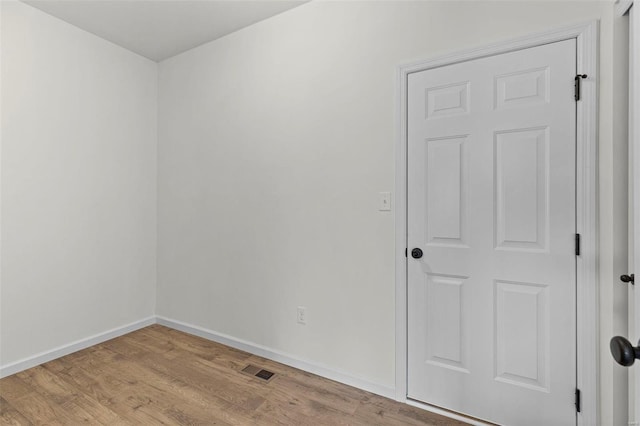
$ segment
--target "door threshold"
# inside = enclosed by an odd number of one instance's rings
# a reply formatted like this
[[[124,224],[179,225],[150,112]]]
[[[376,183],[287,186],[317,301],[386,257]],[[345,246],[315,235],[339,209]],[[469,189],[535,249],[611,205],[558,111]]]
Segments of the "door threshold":
[[[409,405],[437,414],[456,420],[464,422],[474,426],[497,426],[497,424],[489,422],[460,413],[456,412],[420,401],[412,399],[407,397],[405,402]]]

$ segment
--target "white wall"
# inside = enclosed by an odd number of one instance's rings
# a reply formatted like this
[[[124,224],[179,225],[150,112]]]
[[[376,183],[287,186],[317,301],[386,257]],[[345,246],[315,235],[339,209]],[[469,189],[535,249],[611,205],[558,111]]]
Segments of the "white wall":
[[[6,366],[37,354],[154,315],[156,265],[155,260],[156,230],[157,64],[87,33],[22,3],[2,0],[1,5],[2,155],[1,170],[2,226],[0,364]]]
[[[378,192],[394,189],[395,73],[397,65],[591,19],[601,19],[600,108],[601,369],[602,425],[619,424],[616,402],[626,394],[607,350],[608,339],[623,328],[615,279],[623,267],[623,200],[627,193],[619,167],[625,145],[615,128],[614,98],[626,89],[616,84],[620,57],[614,54],[614,26],[610,2],[511,2],[313,2],[161,63],[159,102],[155,64],[20,3],[2,0],[1,4],[1,159],[0,366],[154,314],[156,269],[156,140],[158,144],[158,287],[157,313],[258,344],[363,379],[384,390],[394,387],[394,215],[377,211]],[[308,308],[308,325],[294,322],[299,304]]]
[[[626,396],[623,386],[614,382],[607,341],[614,326],[612,278],[618,273],[619,238],[624,231],[612,206],[627,194],[620,174],[613,174],[620,154],[613,148],[613,29],[612,4],[607,2],[516,2],[313,2],[160,63],[159,126],[159,156],[158,314],[253,342],[329,368],[347,372],[384,388],[394,387],[394,213],[377,212],[377,194],[394,188],[395,100],[395,70],[398,65],[480,45],[594,19],[601,19],[600,107],[601,277],[603,282],[601,312],[604,362],[601,379],[607,394],[603,401],[603,425],[613,424],[613,398]],[[296,325],[296,309],[300,305],[308,307],[308,325]]]

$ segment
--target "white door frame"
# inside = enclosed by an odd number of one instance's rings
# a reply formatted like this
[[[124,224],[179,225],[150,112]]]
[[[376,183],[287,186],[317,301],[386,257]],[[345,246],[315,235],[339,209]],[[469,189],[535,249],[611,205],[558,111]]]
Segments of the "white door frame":
[[[629,20],[634,22],[630,25],[629,64],[629,127],[630,169],[636,175],[640,173],[640,128],[637,122],[633,121],[635,116],[640,112],[640,59],[637,53],[637,44],[640,37],[640,13],[637,3],[632,0],[616,0],[615,7],[615,14],[619,17],[629,14]],[[633,229],[635,234],[633,252],[634,259],[633,266],[637,269],[640,264],[640,229],[637,225],[640,221],[640,185],[634,183],[631,194],[633,217],[630,217],[630,222],[634,224]],[[630,422],[629,424],[640,424],[640,371],[635,371],[635,375],[630,369],[629,415],[634,418],[635,423]],[[629,287],[630,304],[634,306],[633,311],[634,318],[630,317],[630,321],[635,321],[634,327],[630,327],[629,339],[635,346],[640,330],[640,312],[637,307],[637,301],[640,297],[637,292],[638,288]],[[630,175],[630,179],[635,176]]]
[[[581,98],[577,103],[576,198],[576,230],[581,236],[581,254],[577,258],[577,385],[581,392],[582,409],[577,417],[579,426],[598,424],[598,292],[598,278],[597,274],[598,248],[597,189],[598,185],[597,140],[598,106],[597,88],[598,76],[598,21],[592,21],[585,24],[577,25],[461,52],[417,63],[400,66],[397,73],[397,120],[395,206],[396,270],[396,399],[446,416],[463,418],[429,405],[409,400],[407,394],[407,261],[405,250],[407,245],[407,85],[409,74],[453,64],[575,38],[577,42],[577,72],[589,76],[583,80]]]
[[[615,11],[616,16],[622,16],[628,13],[634,2],[634,0],[616,0],[614,5]]]
[[[640,56],[637,50],[640,37],[640,12],[638,3],[631,0],[628,11],[631,15],[632,21],[631,29],[630,55],[629,60],[631,65],[630,74],[630,99],[632,103],[629,106],[629,142],[632,146],[633,158],[633,171],[634,177],[640,175],[640,125],[635,120],[640,112]],[[640,265],[640,185],[635,179],[633,184],[634,246],[634,267],[637,271]],[[640,424],[640,375],[639,366],[636,365],[635,378],[633,382],[633,394],[636,402],[630,400],[631,409],[635,417],[635,425]],[[640,284],[636,284],[634,289],[629,293],[635,292],[634,303],[634,330],[635,336],[629,336],[635,344],[640,335]]]

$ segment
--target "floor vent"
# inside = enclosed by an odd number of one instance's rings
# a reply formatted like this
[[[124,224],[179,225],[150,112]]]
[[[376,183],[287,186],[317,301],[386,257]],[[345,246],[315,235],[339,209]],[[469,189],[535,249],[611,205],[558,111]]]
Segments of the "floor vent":
[[[266,381],[270,381],[275,375],[275,373],[269,371],[254,365],[248,365],[240,371],[244,373],[261,379]]]
[[[274,373],[267,370],[262,369],[256,374],[255,375],[255,376],[267,381],[271,379],[274,375]]]

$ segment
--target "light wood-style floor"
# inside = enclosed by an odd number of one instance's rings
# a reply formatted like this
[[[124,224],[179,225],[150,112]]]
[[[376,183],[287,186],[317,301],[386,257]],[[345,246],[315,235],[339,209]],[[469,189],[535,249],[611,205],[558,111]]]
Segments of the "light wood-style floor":
[[[211,425],[461,425],[461,423],[354,388],[200,338],[158,325],[154,325],[58,359],[0,380],[0,425],[66,425],[89,424],[120,425],[132,424]],[[268,382],[241,372],[249,363],[277,373]]]

